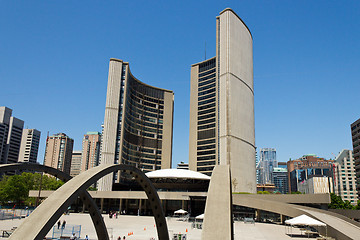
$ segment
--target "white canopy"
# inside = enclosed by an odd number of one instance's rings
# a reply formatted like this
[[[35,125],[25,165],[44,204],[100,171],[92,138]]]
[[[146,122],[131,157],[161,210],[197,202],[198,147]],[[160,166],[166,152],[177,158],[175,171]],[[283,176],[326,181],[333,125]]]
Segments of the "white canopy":
[[[197,216],[196,215],[195,219],[204,219],[204,214],[202,214]]]
[[[188,213],[188,212],[182,209],[178,209],[180,210],[174,211],[174,214],[184,214]]]
[[[306,215],[301,215],[299,216],[285,221],[286,224],[293,225],[298,225],[315,226],[326,226],[326,224],[321,222]]]

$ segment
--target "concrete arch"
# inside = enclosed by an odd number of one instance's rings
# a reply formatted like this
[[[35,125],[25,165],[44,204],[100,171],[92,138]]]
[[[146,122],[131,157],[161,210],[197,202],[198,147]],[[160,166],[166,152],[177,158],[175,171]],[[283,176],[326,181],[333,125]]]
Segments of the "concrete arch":
[[[103,219],[99,210],[96,204],[88,192],[84,191],[80,196],[84,204],[88,210],[92,219],[97,235],[98,239],[102,239],[107,240],[109,239],[108,233]],[[15,163],[13,164],[8,164],[0,165],[0,172],[24,170],[32,170],[44,172],[49,174],[60,179],[65,182],[66,182],[72,178],[71,176],[57,169],[47,166],[37,164],[27,163]],[[46,235],[47,231],[45,234]]]
[[[132,175],[145,191],[150,203],[156,223],[159,240],[168,240],[169,238],[167,226],[164,213],[160,201],[159,197],[153,185],[143,172],[132,166],[120,164],[105,165],[105,164],[84,172],[70,180],[60,188],[49,196],[29,217],[25,219],[22,225],[11,235],[10,239],[43,239],[57,220],[66,209],[81,193],[85,192],[88,187],[102,177],[110,173],[121,170]],[[96,214],[95,212],[90,212],[91,215]],[[95,224],[99,224],[96,221]]]
[[[276,201],[263,199],[259,195],[253,194],[233,194],[233,204],[276,213],[281,214],[286,216],[295,217],[304,214],[315,218],[327,224],[328,226],[328,235],[336,238],[337,239],[357,239],[360,235],[360,224],[344,216],[329,211],[308,207]]]

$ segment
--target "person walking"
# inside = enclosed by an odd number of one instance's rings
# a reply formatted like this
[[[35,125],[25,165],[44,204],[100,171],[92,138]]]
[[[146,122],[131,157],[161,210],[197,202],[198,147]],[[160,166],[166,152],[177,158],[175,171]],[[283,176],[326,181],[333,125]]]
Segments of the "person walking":
[[[65,219],[62,224],[62,229],[64,229],[66,224],[66,223]]]
[[[60,219],[57,224],[59,230],[61,223]]]

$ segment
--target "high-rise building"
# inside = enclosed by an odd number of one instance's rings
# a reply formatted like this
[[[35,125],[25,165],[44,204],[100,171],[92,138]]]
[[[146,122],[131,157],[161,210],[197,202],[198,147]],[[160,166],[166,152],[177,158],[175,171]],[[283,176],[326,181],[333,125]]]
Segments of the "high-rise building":
[[[85,171],[94,167],[98,166],[99,162],[100,151],[101,135],[99,132],[86,132],[88,133],[84,135],[82,143],[82,147],[81,166],[81,172]]]
[[[19,155],[22,135],[23,128],[24,122],[21,120],[12,116],[12,109],[2,106],[0,109],[0,163],[4,164],[9,163],[14,163],[18,162]]]
[[[73,151],[72,154],[71,166],[70,171],[70,176],[74,177],[78,175],[83,171],[81,171],[82,165],[82,151]]]
[[[273,182],[275,186],[275,191],[279,192],[283,194],[289,193],[288,192],[288,175],[287,170],[286,168],[276,167],[273,170]]]
[[[298,185],[302,182],[313,177],[332,177],[332,170],[333,160],[328,160],[319,157],[313,154],[308,154],[310,155],[305,155],[299,159],[287,161],[289,192],[289,193],[299,191]]]
[[[333,183],[334,189],[334,193],[339,196],[345,201],[350,201],[354,205],[358,204],[357,203],[356,177],[355,170],[355,163],[353,157],[352,150],[342,150],[336,158],[335,158],[333,167],[334,171]]]
[[[248,192],[256,192],[255,155],[254,107],[252,36],[248,28],[238,15],[231,9],[227,8],[221,12],[216,21],[217,25],[216,32],[216,56],[201,62],[192,65],[191,70],[190,123],[189,146],[189,170],[198,171],[210,176],[215,165],[230,165],[233,191]]]
[[[260,160],[258,164],[257,165],[257,169],[259,173],[258,178],[259,183],[262,184],[272,184],[273,182],[273,174],[274,168],[278,168],[278,164],[276,158],[276,149],[272,148],[262,148],[260,151]]]
[[[171,168],[172,146],[173,112],[174,95],[172,91],[158,88],[145,84],[134,77],[130,72],[129,63],[116,59],[110,59],[106,104],[104,122],[102,150],[100,164],[110,164],[119,163],[132,165],[146,172],[161,169]],[[99,180],[99,190],[107,191],[111,190],[113,182],[120,182],[121,177],[119,172],[114,174],[110,174]]]
[[[356,186],[358,194],[358,198],[360,199],[360,118],[351,124],[351,130],[353,149],[353,157],[355,162],[356,182]]]
[[[44,161],[44,165],[52,167],[62,171],[70,175],[71,162],[72,158],[73,146],[74,140],[69,137],[63,133],[59,133],[52,136],[49,136],[46,141],[46,147]]]
[[[19,162],[23,162],[36,163],[37,161],[38,152],[40,139],[41,132],[35,129],[23,129],[19,158]]]

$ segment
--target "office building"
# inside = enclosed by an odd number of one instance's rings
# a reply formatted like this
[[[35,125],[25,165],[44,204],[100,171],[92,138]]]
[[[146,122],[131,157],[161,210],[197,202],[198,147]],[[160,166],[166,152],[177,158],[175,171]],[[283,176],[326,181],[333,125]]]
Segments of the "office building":
[[[102,149],[100,164],[110,164],[119,163],[132,165],[146,172],[162,169],[171,168],[172,145],[173,111],[174,95],[172,91],[158,88],[145,84],[134,77],[130,71],[129,63],[116,59],[110,59],[108,82],[105,112]],[[106,191],[111,190],[114,182],[119,184],[121,177],[120,172],[114,174],[110,174],[99,180],[99,190]]]
[[[72,157],[73,147],[74,140],[69,137],[63,133],[59,133],[52,136],[47,137],[44,161],[44,165],[52,167],[62,171],[70,175],[71,161]]]
[[[12,109],[2,106],[0,109],[0,163],[3,164],[10,163],[14,163],[18,162],[19,155],[23,129],[24,121],[21,120],[12,116]]]
[[[356,182],[356,186],[358,194],[358,198],[360,199],[360,118],[351,124],[351,130],[353,149],[353,157],[355,162]]]
[[[339,196],[345,201],[350,201],[354,205],[358,204],[357,203],[356,177],[355,170],[355,163],[353,157],[352,150],[342,150],[339,154],[335,159],[333,168],[334,172],[333,183],[334,189],[334,193]]]
[[[74,177],[78,175],[82,172],[82,151],[73,151],[72,154],[71,166],[70,171],[70,176]]]
[[[273,175],[272,173],[273,181],[273,182],[275,186],[275,192],[279,192],[283,194],[289,193],[288,192],[288,175],[287,170],[286,168],[276,167],[273,170]]]
[[[190,117],[189,146],[189,169],[203,173],[210,176],[215,165],[230,165],[233,187],[232,191],[247,192],[256,192],[255,155],[254,107],[253,72],[252,36],[248,28],[236,13],[231,9],[227,8],[220,13],[216,20],[217,25],[216,32],[216,56],[191,66]]]
[[[276,149],[272,148],[262,148],[260,151],[260,160],[257,166],[257,169],[259,173],[258,178],[259,183],[262,184],[272,184],[273,182],[273,170],[278,167],[278,164],[276,158]]]
[[[308,154],[310,155],[305,155],[299,159],[287,161],[287,165],[288,171],[289,193],[299,191],[298,184],[312,177],[332,177],[332,170],[333,160],[328,160],[319,157],[313,154]]]
[[[22,162],[37,163],[37,159],[39,146],[41,132],[35,129],[23,129],[20,151],[19,156],[19,162]]]
[[[101,138],[101,134],[98,132],[86,132],[88,133],[84,135],[82,143],[82,147],[81,166],[81,172],[85,171],[94,167],[98,166],[99,162],[100,150]]]

